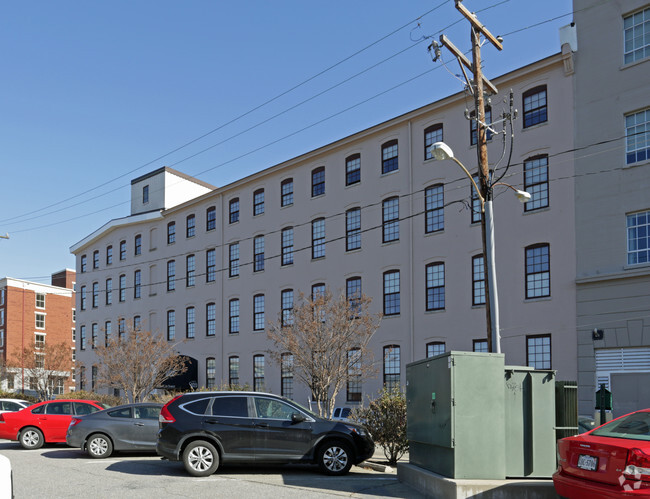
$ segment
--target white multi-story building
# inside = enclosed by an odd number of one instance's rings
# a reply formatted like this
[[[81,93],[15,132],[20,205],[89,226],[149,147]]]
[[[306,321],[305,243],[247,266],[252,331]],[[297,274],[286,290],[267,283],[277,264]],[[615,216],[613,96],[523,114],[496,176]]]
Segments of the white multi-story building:
[[[300,290],[308,295],[327,286],[333,291],[361,292],[373,298],[372,309],[385,315],[371,343],[379,376],[341,394],[341,402],[355,403],[376,392],[383,383],[403,382],[406,363],[448,350],[485,350],[486,324],[480,213],[473,211],[470,182],[453,162],[432,160],[428,148],[433,142],[444,140],[466,166],[476,171],[475,137],[465,116],[466,96],[460,92],[217,189],[166,167],[132,180],[132,214],[108,223],[70,248],[77,258],[78,358],[88,369],[77,377],[90,389],[90,368],[96,360],[92,350],[107,330],[117,334],[125,319],[134,320],[179,344],[178,351],[197,360],[199,386],[236,382],[307,401],[308,390],[270,361],[265,326],[295,301]],[[548,57],[492,80],[501,91],[491,99],[491,118],[499,118],[512,88],[520,117],[515,123],[514,151],[504,181],[531,192],[534,199],[522,206],[505,187],[496,187],[495,218],[502,343],[507,363],[557,370],[559,379],[577,379],[573,157],[564,153],[573,149],[573,78],[568,53]],[[502,152],[502,135],[489,139],[489,157],[495,164]],[[496,173],[504,172],[507,155]]]

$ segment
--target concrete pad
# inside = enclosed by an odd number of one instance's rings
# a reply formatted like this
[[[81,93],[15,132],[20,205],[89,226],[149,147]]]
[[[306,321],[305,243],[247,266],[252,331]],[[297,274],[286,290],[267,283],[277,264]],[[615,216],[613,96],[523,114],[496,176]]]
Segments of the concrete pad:
[[[397,479],[429,497],[445,499],[555,499],[559,497],[556,493],[551,479],[517,479],[495,480],[470,480],[464,479],[454,480],[413,465],[405,463],[397,463]]]

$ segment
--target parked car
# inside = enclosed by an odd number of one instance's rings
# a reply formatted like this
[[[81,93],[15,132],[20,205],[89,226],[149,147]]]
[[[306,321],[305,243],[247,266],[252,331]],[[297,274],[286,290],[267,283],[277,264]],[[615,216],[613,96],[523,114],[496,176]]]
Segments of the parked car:
[[[584,433],[593,429],[596,428],[595,420],[591,417],[587,416],[578,416],[578,425],[579,433]]]
[[[369,434],[359,425],[323,419],[291,400],[271,394],[235,391],[231,392],[196,392],[177,396],[163,407],[160,414],[160,428],[156,449],[159,455],[172,461],[182,460],[188,473],[194,476],[207,476],[215,472],[221,464],[240,463],[285,463],[304,462],[317,464],[323,472],[332,475],[341,475],[347,473],[352,465],[368,459],[374,453],[374,444]]]
[[[24,449],[38,449],[45,443],[65,442],[66,432],[72,417],[76,415],[86,415],[104,409],[100,402],[89,400],[60,400],[41,402],[15,412],[7,412],[0,415],[0,438],[19,441]]]
[[[343,421],[350,421],[349,418],[352,409],[349,407],[335,407],[334,412],[333,410],[332,420]]]
[[[9,398],[0,398],[0,413],[11,412],[15,412],[22,409],[27,407],[33,403],[25,400]]]
[[[155,453],[156,440],[159,427],[159,415],[163,404],[145,403],[139,403],[119,406],[82,416],[72,417],[66,435],[66,443],[72,447],[78,447],[94,458],[104,458],[109,456],[115,451],[150,451]]]
[[[612,498],[650,496],[650,408],[628,414],[580,435],[561,439],[558,443],[558,468],[553,477],[556,492],[561,496],[569,498]]]

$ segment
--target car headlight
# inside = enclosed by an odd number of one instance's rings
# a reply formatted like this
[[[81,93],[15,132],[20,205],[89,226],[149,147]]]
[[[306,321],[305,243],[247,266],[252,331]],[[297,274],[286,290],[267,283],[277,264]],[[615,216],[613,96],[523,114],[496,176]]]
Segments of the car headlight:
[[[349,425],[345,425],[348,429],[351,432],[358,435],[362,437],[366,437],[368,434],[362,427],[353,426]]]

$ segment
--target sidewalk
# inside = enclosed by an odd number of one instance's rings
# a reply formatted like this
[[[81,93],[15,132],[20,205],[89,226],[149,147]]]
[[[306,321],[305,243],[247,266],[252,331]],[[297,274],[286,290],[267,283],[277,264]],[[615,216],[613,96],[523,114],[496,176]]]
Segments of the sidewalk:
[[[369,459],[357,465],[357,466],[380,472],[396,474],[397,472],[396,467],[388,465],[386,456],[384,454],[383,450],[380,446],[376,446],[373,456]],[[409,460],[409,455],[407,451],[398,461],[398,463],[403,463],[408,464]]]

